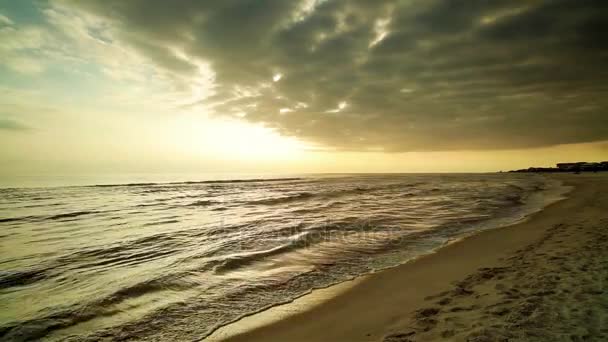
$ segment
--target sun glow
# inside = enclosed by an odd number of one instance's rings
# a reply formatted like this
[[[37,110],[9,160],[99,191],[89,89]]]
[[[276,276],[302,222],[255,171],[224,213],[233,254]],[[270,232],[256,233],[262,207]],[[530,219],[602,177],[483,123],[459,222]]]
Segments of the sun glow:
[[[310,147],[305,143],[295,138],[282,136],[276,130],[262,126],[235,119],[200,118],[192,115],[177,118],[174,128],[173,136],[179,148],[186,152],[191,152],[195,154],[212,155],[217,158],[237,160],[255,160],[294,159],[299,157],[303,151]]]

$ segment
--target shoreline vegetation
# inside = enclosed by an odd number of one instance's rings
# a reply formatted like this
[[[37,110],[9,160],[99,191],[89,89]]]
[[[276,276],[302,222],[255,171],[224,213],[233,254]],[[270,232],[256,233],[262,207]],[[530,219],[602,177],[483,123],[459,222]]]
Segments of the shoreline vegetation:
[[[481,232],[446,246],[434,253],[397,267],[366,276],[352,286],[304,309],[293,308],[296,312],[243,332],[238,322],[221,329],[223,336],[211,334],[213,340],[238,341],[365,341],[400,342],[449,340],[454,341],[557,341],[608,340],[608,287],[608,251],[604,248],[608,240],[608,177],[604,174],[586,174],[578,176],[560,174],[548,176],[562,181],[573,188],[567,199],[552,204],[523,222],[510,226]],[[281,312],[290,312],[289,303]]]
[[[511,170],[510,173],[572,173],[591,172],[595,172],[608,171],[608,161],[601,162],[578,162],[560,163],[556,164],[556,167],[530,167],[526,169]]]

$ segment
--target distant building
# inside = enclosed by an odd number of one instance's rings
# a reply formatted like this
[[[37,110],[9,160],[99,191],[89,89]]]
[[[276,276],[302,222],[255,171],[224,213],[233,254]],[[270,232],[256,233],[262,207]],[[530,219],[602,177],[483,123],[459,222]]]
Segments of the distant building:
[[[560,163],[556,164],[557,168],[564,171],[571,171],[576,170],[582,168],[583,165],[588,163],[582,162],[575,162],[573,163]]]
[[[604,161],[600,162],[580,162],[560,163],[556,164],[557,168],[537,167],[531,167],[526,169],[514,170],[508,172],[540,173],[568,172],[580,173],[581,172],[589,172],[608,171],[608,161]]]
[[[574,163],[558,163],[557,168],[561,171],[603,171],[608,170],[608,162],[576,162]]]

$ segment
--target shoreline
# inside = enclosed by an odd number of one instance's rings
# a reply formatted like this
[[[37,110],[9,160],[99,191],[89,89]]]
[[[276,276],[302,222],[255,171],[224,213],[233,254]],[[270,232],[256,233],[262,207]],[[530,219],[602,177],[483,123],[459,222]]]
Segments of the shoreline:
[[[334,285],[327,288],[317,289],[286,304],[282,304],[242,318],[235,322],[219,328],[207,337],[204,341],[279,341],[283,340],[298,341],[388,341],[393,336],[401,336],[403,341],[409,341],[399,331],[402,326],[411,326],[417,313],[428,305],[428,299],[447,290],[455,283],[483,268],[494,267],[504,264],[504,260],[513,255],[520,249],[542,239],[549,229],[562,221],[565,210],[580,205],[581,200],[587,198],[595,183],[606,185],[608,178],[600,175],[553,175],[549,178],[562,180],[568,186],[574,186],[567,199],[555,202],[518,223],[479,232],[457,240],[427,255],[421,256],[404,264],[358,277],[351,281]],[[425,340],[421,333],[416,340]]]
[[[561,201],[566,200],[573,187],[567,185],[560,181],[558,185],[554,185],[544,200],[550,200],[550,202],[532,212],[525,215],[513,222],[502,224],[498,223],[490,228],[469,231],[463,235],[448,241],[443,245],[425,254],[418,255],[399,264],[382,268],[336,283],[313,289],[288,301],[271,305],[258,311],[247,314],[227,324],[220,326],[201,340],[215,342],[225,341],[236,336],[273,324],[310,310],[343,293],[368,278],[382,272],[416,262],[420,258],[427,257],[450,245],[460,242],[485,231],[510,227],[525,222],[548,207]],[[553,182],[556,178],[546,180]]]

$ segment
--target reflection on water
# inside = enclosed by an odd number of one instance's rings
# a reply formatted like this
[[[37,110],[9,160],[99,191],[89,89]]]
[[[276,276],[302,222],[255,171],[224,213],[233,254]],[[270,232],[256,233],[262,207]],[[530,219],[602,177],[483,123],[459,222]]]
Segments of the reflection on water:
[[[216,328],[247,314],[293,298],[314,288],[336,283],[373,270],[398,264],[439,247],[449,240],[477,230],[510,223],[556,199],[555,185],[528,175],[346,175],[345,176],[171,183],[141,183],[137,184],[0,190],[0,303],[0,336],[3,340],[48,339],[95,340],[101,338],[153,337],[157,340],[188,340],[204,337]]]

